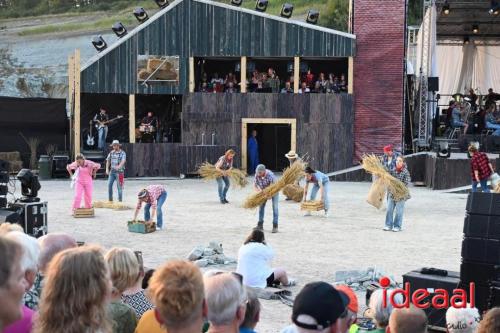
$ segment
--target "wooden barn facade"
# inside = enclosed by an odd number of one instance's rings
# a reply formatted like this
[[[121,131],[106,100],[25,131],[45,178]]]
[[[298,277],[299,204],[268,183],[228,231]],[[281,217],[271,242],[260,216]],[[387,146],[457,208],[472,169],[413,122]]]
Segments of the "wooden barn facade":
[[[111,119],[118,115],[124,116],[109,128],[108,143],[115,138],[126,142],[123,147],[128,153],[127,176],[174,176],[194,172],[198,164],[206,160],[213,161],[229,147],[238,152],[238,166],[247,169],[247,139],[253,129],[257,130],[261,159],[271,169],[279,170],[288,163],[283,153],[294,149],[301,155],[307,154],[313,167],[326,172],[330,172],[350,167],[354,158],[354,122],[353,73],[356,39],[353,35],[247,9],[205,0],[176,0],[100,52],[80,69],[78,54],[72,57],[70,69],[70,102],[74,107],[74,152],[92,148],[85,145],[85,138],[92,127],[88,125],[101,106],[108,110]],[[313,68],[325,72],[345,73],[347,91],[340,93],[300,93],[299,83],[306,70]],[[263,71],[268,67],[279,68],[283,72],[281,84],[291,80],[292,93],[281,93],[264,89],[257,92],[250,91],[251,75],[260,65]],[[236,91],[211,93],[205,91],[202,83],[211,67],[215,78],[222,68],[230,68],[239,83]],[[162,119],[162,130],[152,143],[141,142],[137,129],[141,118],[149,110]]]

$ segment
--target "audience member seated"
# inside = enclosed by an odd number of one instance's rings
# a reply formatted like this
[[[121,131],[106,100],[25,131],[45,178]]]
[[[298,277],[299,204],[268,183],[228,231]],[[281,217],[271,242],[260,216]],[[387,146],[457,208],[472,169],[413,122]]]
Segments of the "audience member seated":
[[[21,262],[23,255],[23,249],[20,244],[10,239],[0,236],[0,253],[2,257],[0,261],[0,331],[2,331],[7,327],[17,321],[22,319],[25,314],[21,305],[24,292],[28,283],[25,279],[25,273],[22,268]]]
[[[293,93],[293,88],[291,87],[291,83],[290,81],[286,81],[285,83],[285,87],[281,89],[281,93]]]
[[[485,121],[485,127],[488,129],[494,130],[493,135],[496,136],[500,136],[500,118],[495,118],[494,114],[495,106],[494,104],[491,104],[489,108],[486,110]]]
[[[468,125],[468,124],[463,121],[462,122],[460,109],[457,104],[456,102],[452,110],[451,119],[451,127],[454,128],[464,128],[464,133],[467,133]]]
[[[313,89],[311,92],[316,93],[322,93],[323,91],[323,90],[319,81],[316,81]]]
[[[234,87],[234,83],[231,81],[229,81],[225,89],[225,92],[228,93],[233,93],[237,92],[236,88]]]
[[[394,308],[390,302],[384,306],[383,297],[383,289],[377,289],[371,294],[369,304],[369,308],[366,313],[367,317],[371,318],[374,322],[377,329],[369,332],[376,333],[385,333],[387,327],[389,323],[389,319]],[[401,294],[394,295],[394,300],[397,304],[401,304],[403,302],[403,298]],[[393,289],[387,289],[387,297],[390,297],[392,295]]]
[[[280,82],[279,78],[276,74],[275,70],[273,68],[269,68],[268,71],[268,76],[266,84],[270,88],[272,93],[278,93],[280,90]]]
[[[203,82],[200,87],[200,92],[204,92],[209,93],[207,92],[212,92],[211,88],[210,90],[208,84],[209,83]]]
[[[322,93],[326,93],[327,92],[328,84],[328,80],[326,79],[325,74],[321,72],[319,75],[318,81],[316,81],[316,86],[319,82],[319,86],[321,87],[321,91]]]
[[[341,332],[356,332],[360,328],[356,324],[357,318],[357,314],[359,310],[359,306],[358,299],[354,291],[349,286],[345,285],[338,285],[334,287],[340,292],[343,293],[347,296],[349,300],[347,306],[347,314],[346,318],[344,322],[346,326],[342,328]]]
[[[305,93],[310,93],[310,89],[307,86],[306,82],[302,82],[301,85],[301,86],[298,93],[300,94]]]
[[[340,92],[347,92],[347,82],[345,78],[345,75],[343,74],[341,74],[340,80],[339,84]]]
[[[100,248],[92,246],[83,246],[66,250],[57,254],[50,263],[46,271],[42,297],[40,301],[38,315],[35,320],[34,333],[108,332],[112,331],[106,308],[110,295],[111,287],[108,269]]]
[[[157,310],[147,311],[137,325],[136,333],[160,333],[164,332],[173,333],[200,333],[207,313],[207,306],[205,300],[203,277],[199,269],[195,264],[184,261],[170,261],[156,271],[151,279],[149,291]]]
[[[274,258],[274,252],[272,248],[266,244],[263,230],[254,228],[240,248],[238,254],[238,262],[236,271],[243,276],[243,284],[249,287],[262,288],[270,286],[282,284],[285,286],[291,286],[295,285],[294,279],[289,279],[285,270],[280,268],[273,269],[269,265],[270,261]]]
[[[210,82],[212,91],[215,92],[223,92],[224,90],[224,83],[225,83],[224,79],[220,78],[217,72],[216,71],[213,75],[213,77]]]
[[[24,252],[21,258],[21,267],[24,274],[24,278],[27,283],[26,285],[25,292],[28,292],[34,283],[38,272],[38,262],[40,251],[40,247],[36,239],[20,231],[14,231],[6,234],[5,237],[20,244]],[[27,333],[31,332],[34,311],[23,304],[23,315],[22,319],[14,323],[3,331],[3,333]]]
[[[306,87],[311,88],[314,86],[314,77],[315,77],[311,70],[312,69],[308,69],[308,70],[304,77],[302,81],[306,83]]]
[[[414,306],[411,306],[408,308],[395,309],[390,316],[388,332],[392,333],[427,333],[427,316],[423,310],[418,308]]]
[[[44,278],[50,262],[55,255],[67,249],[77,247],[77,242],[73,237],[65,233],[50,233],[43,236],[38,239],[38,243],[40,246],[40,252],[38,260],[38,272],[35,278],[33,285],[28,292],[25,293],[24,298],[24,304],[31,309],[36,310],[41,296]]]
[[[500,307],[495,307],[491,309],[483,316],[483,318],[481,322],[480,321],[479,327],[477,333],[496,333],[500,332]]]
[[[256,333],[255,328],[259,322],[260,318],[261,305],[256,293],[251,289],[247,289],[248,302],[246,307],[246,311],[244,320],[239,329],[239,333]]]
[[[449,307],[446,313],[446,324],[448,333],[476,333],[479,325],[480,320],[480,316],[479,312],[477,308],[471,308],[468,303],[466,308],[461,308]]]
[[[108,309],[110,316],[113,321],[113,333],[127,333],[134,332],[137,325],[136,312],[144,312],[143,309],[135,310],[130,306],[126,304],[122,301],[122,295],[124,291],[134,286],[139,276],[139,266],[135,254],[131,249],[115,247],[108,251],[105,256],[109,268],[112,285],[112,289],[110,303]],[[140,307],[144,307],[143,303]]]
[[[208,308],[207,317],[210,326],[207,333],[238,333],[239,329],[245,318],[246,306],[248,300],[246,291],[242,282],[242,278],[239,274],[223,272],[219,272],[212,274],[205,274],[204,279],[206,304]]]

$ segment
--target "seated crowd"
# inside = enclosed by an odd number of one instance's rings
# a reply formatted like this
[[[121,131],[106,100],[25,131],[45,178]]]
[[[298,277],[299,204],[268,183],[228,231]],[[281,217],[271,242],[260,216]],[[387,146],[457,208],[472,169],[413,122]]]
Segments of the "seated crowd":
[[[345,74],[336,76],[332,73],[326,74],[322,72],[316,75],[309,70],[302,75],[299,84],[299,93],[338,93],[347,92],[347,82]],[[268,68],[266,72],[261,72],[254,70],[246,83],[247,91],[259,93],[265,92],[270,93],[293,93],[294,78],[293,75],[281,80],[273,68]],[[207,73],[203,71],[198,89],[199,92],[220,93],[224,92],[229,93],[241,92],[240,82],[238,82],[236,75],[230,72],[222,78],[216,72],[210,78]]]
[[[2,256],[0,263],[0,333],[126,333],[130,332],[143,333],[249,333],[256,332],[262,309],[257,293],[259,288],[274,284],[293,285],[292,281],[282,269],[271,269],[267,266],[273,252],[265,242],[262,231],[258,230],[251,233],[240,250],[237,272],[210,270],[204,273],[192,262],[172,259],[154,271],[143,269],[141,254],[128,249],[115,247],[105,252],[101,247],[89,245],[78,246],[74,238],[65,233],[53,233],[36,239],[23,233],[19,226],[6,223],[0,225],[0,252]],[[350,287],[343,285],[334,286],[325,282],[313,282],[305,285],[296,296],[293,306],[290,325],[283,328],[282,333],[344,333],[367,332],[357,324],[359,307],[356,294]],[[369,332],[412,333],[427,333],[427,318],[424,311],[415,307],[395,308],[389,304],[384,306],[382,289],[372,292],[366,314],[376,326]],[[448,333],[500,333],[500,308],[492,308],[481,319],[477,308],[448,308],[446,319]],[[256,265],[257,274],[251,275],[247,265]],[[403,300],[401,295],[395,295],[394,302],[401,304]],[[255,259],[262,254],[266,254],[264,259]]]

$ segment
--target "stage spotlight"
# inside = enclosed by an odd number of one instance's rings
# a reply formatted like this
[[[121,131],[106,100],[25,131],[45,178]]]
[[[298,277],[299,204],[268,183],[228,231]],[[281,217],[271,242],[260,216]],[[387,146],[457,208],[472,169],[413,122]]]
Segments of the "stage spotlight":
[[[319,19],[319,11],[312,9],[310,11],[309,9],[306,20],[309,23],[313,24],[317,24],[317,23]]]
[[[283,4],[280,15],[283,17],[288,18],[292,17],[293,9],[294,8],[292,4],[284,3],[286,4]]]
[[[490,14],[493,15],[499,15],[500,13],[500,4],[496,1],[491,1],[491,5],[489,11]]]
[[[124,25],[120,22],[116,22],[112,27],[113,32],[117,35],[116,36],[120,38],[126,35],[127,34],[127,30]]]
[[[237,6],[241,6],[242,2],[242,0],[231,0],[231,4]]]
[[[450,6],[446,1],[442,8],[442,12],[446,15],[448,15],[450,12]]]
[[[158,8],[163,8],[169,5],[169,1],[167,0],[155,0],[155,3],[160,7]]]
[[[24,196],[20,201],[27,202],[36,202],[40,200],[37,196],[39,190],[40,190],[41,186],[38,180],[38,177],[33,174],[30,169],[21,169],[16,177],[21,183],[22,195]]]
[[[107,44],[103,38],[103,37],[99,35],[100,36],[94,36],[92,39],[92,43],[95,48],[99,53],[107,48]]]
[[[146,12],[143,7],[139,7],[135,9],[133,13],[137,20],[141,23],[145,22],[148,18],[149,18]]]
[[[449,158],[451,154],[451,152],[449,148],[449,143],[447,142],[440,142],[439,145],[439,150],[437,154],[438,157],[441,158]]]
[[[479,32],[479,28],[478,24],[473,24],[472,27],[472,31],[475,35],[476,34]]]
[[[255,8],[257,11],[264,12],[266,11],[268,4],[268,0],[257,0],[256,3]]]
[[[464,44],[467,45],[470,43],[470,38],[467,36],[465,36],[464,39]]]

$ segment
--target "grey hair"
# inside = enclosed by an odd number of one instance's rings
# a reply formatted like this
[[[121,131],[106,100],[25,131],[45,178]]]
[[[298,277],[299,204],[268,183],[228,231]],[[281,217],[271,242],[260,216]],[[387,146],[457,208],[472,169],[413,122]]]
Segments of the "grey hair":
[[[204,276],[205,293],[208,310],[208,314],[207,317],[209,322],[214,325],[227,325],[231,323],[236,319],[236,315],[239,307],[244,306],[244,303],[247,299],[246,291],[242,284],[230,273],[224,273],[205,277]]]
[[[76,241],[71,235],[64,233],[52,233],[45,235],[38,239],[39,244],[41,249],[40,255],[38,261],[39,268],[41,272],[44,272],[49,263],[55,255],[64,250],[78,246],[77,245]]]
[[[22,246],[23,250],[23,254],[21,258],[21,267],[24,272],[30,271],[35,273],[38,272],[38,262],[40,254],[40,247],[37,241],[37,239],[22,232],[18,231],[11,231],[4,236],[14,241],[15,241]]]
[[[383,297],[384,289],[376,289],[370,297],[369,306],[371,310],[371,315],[378,325],[384,327],[388,325],[390,316],[394,308],[390,300],[391,296],[395,289],[387,289],[386,291],[387,299],[386,306],[384,306],[383,301],[384,295]],[[399,304],[403,304],[403,296],[399,293],[394,295],[394,299],[395,303]]]
[[[263,164],[259,164],[256,168],[256,172],[265,171],[266,169],[265,165]]]
[[[476,332],[479,325],[480,317],[479,311],[476,307],[471,308],[469,303],[466,308],[459,308],[451,307],[447,309],[446,316],[446,322],[447,328],[449,333],[472,333]]]

